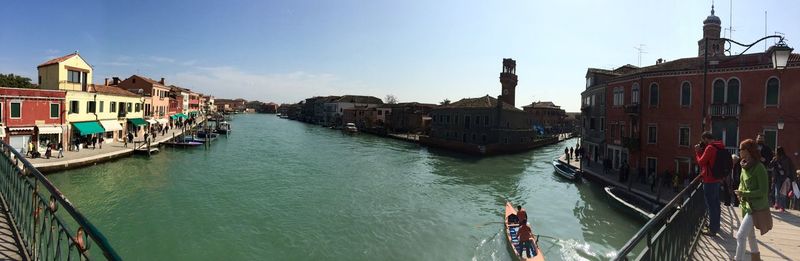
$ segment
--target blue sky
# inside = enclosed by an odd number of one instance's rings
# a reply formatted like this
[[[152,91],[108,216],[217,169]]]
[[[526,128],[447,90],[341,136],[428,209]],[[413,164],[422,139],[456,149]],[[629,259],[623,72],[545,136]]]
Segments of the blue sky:
[[[519,78],[516,101],[518,107],[536,101],[550,100],[570,111],[578,111],[586,67],[613,68],[629,63],[637,65],[638,55],[634,47],[644,43],[643,65],[653,64],[658,57],[669,60],[696,55],[703,21],[710,11],[711,1],[684,0],[668,1],[631,0],[611,1],[352,1],[232,1],[226,4],[214,1],[14,1],[4,3],[0,22],[4,25],[0,40],[0,72],[24,75],[34,79],[37,65],[48,59],[77,51],[95,67],[95,82],[111,76],[126,77],[137,74],[156,79],[164,77],[167,82],[220,97],[253,99],[278,102],[294,102],[316,95],[361,94],[383,98],[391,93],[401,101],[435,102],[498,94],[502,57],[516,58]],[[733,1],[733,40],[750,42],[764,36],[764,11],[768,11],[767,32],[784,32],[790,46],[800,49],[800,1],[740,1]],[[716,1],[716,11],[726,29],[729,25],[731,1]]]

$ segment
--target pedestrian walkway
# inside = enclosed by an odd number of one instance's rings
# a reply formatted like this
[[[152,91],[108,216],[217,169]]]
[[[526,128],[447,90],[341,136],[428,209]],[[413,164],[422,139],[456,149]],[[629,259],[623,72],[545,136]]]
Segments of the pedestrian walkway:
[[[55,157],[59,153],[56,151],[52,152],[52,156],[48,159],[43,157],[34,159],[28,158],[27,160],[35,167],[43,172],[49,172],[62,169],[84,165],[126,156],[132,154],[136,145],[143,145],[144,139],[140,136],[134,139],[134,143],[128,143],[126,147],[125,142],[107,142],[102,145],[101,149],[99,145],[96,149],[88,148],[81,148],[80,151],[64,151],[64,157],[60,158]],[[151,146],[157,146],[162,142],[169,140],[174,136],[178,136],[182,135],[182,130],[178,128],[173,128],[164,135],[157,135],[156,138],[151,140]]]
[[[10,220],[10,216],[5,206],[5,201],[3,198],[3,202],[0,202],[0,260],[23,260],[23,254],[20,250],[18,237],[17,237],[12,224],[13,224]]]
[[[629,181],[624,183],[619,180],[619,172],[615,170],[610,170],[606,173],[603,172],[602,164],[595,162],[588,162],[588,161],[581,166],[584,173],[584,177],[601,181],[603,183],[615,186],[626,188],[630,185],[633,192],[643,197],[666,204],[677,195],[680,190],[676,192],[671,185],[662,184],[661,188],[640,182],[635,170],[631,170]],[[577,169],[581,168],[580,161],[570,160],[569,164]],[[565,155],[558,157],[560,162],[567,164]],[[682,185],[680,189],[684,188]]]
[[[800,260],[800,211],[794,210],[788,210],[783,213],[772,211],[773,223],[773,229],[764,235],[761,235],[757,229],[756,232],[761,260]],[[727,206],[723,206],[721,216],[721,230],[716,237],[712,237],[701,235],[697,245],[694,249],[693,256],[693,260],[732,260],[736,249],[736,240],[734,236],[740,225],[741,219],[741,210],[737,207]],[[749,252],[744,259],[745,260],[751,260]]]

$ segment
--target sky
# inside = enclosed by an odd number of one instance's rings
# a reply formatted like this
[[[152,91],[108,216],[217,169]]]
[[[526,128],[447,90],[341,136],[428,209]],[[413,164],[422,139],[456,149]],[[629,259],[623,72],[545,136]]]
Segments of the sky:
[[[46,60],[78,51],[93,67],[95,84],[114,76],[124,78],[136,74],[184,87],[220,98],[242,98],[267,102],[294,103],[311,96],[352,94],[382,97],[392,94],[401,102],[437,102],[500,94],[499,75],[504,57],[516,59],[519,82],[516,91],[517,108],[536,101],[552,101],[568,111],[579,111],[581,91],[585,88],[585,74],[588,67],[611,69],[627,64],[639,65],[639,52],[635,47],[643,47],[641,66],[653,65],[658,58],[672,60],[697,55],[697,42],[702,36],[702,22],[710,13],[711,1],[695,0],[654,1],[645,0],[593,1],[474,1],[470,0],[408,1],[343,0],[331,1],[213,1],[90,1],[4,1],[0,18],[0,73],[12,73],[36,79],[36,66]],[[785,33],[788,45],[800,49],[800,0],[729,1],[715,2],[716,15],[721,18],[723,29],[733,24],[732,40],[749,43],[764,36],[767,10],[767,33]],[[753,51],[764,51],[764,44],[758,44]]]

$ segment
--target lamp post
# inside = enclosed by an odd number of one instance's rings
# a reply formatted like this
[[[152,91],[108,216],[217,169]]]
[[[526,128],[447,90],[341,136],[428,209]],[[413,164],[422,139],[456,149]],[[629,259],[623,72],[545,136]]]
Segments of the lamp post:
[[[727,38],[704,38],[705,46],[704,52],[703,75],[703,95],[702,118],[703,118],[702,125],[702,130],[706,131],[706,117],[707,119],[706,111],[708,110],[706,102],[707,98],[706,96],[708,67],[708,44],[709,40],[718,40],[738,45],[747,48],[739,54],[728,59],[729,60],[740,56],[743,54],[753,46],[767,39],[774,38],[780,39],[778,43],[767,50],[767,53],[770,55],[774,69],[784,69],[787,65],[789,57],[793,48],[789,47],[785,42],[785,38],[780,35],[769,35],[771,36],[766,36],[750,44],[743,44]],[[781,129],[782,124],[779,120],[779,129]],[[730,48],[725,50],[730,53]]]

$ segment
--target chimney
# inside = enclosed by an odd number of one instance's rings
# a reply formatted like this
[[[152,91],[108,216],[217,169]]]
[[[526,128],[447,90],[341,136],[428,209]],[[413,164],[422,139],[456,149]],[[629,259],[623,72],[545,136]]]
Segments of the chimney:
[[[119,77],[112,77],[112,84],[116,86],[117,85],[121,82],[120,81]]]
[[[166,78],[162,77],[159,82],[162,86],[163,85],[165,84],[165,79]]]
[[[105,78],[104,81],[104,85],[107,86],[108,86],[109,80],[109,78]]]

